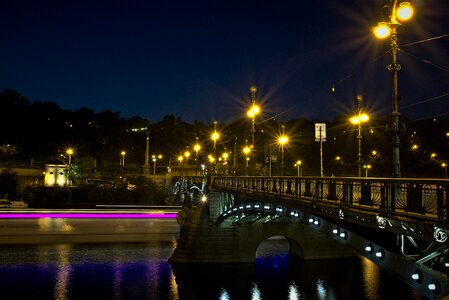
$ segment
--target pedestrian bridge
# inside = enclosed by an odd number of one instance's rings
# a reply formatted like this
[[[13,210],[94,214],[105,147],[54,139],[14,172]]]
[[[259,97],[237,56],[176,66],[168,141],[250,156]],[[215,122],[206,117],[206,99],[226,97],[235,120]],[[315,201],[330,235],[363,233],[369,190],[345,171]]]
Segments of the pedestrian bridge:
[[[306,260],[340,258],[358,254],[364,256],[409,284],[430,298],[442,299],[449,296],[449,247],[447,238],[449,230],[449,180],[428,179],[307,177],[227,177],[218,176],[210,178],[183,178],[185,199],[182,211],[177,214],[182,229],[178,245],[171,258],[172,262],[193,263],[235,263],[255,261],[257,248],[263,241],[273,236],[283,236],[289,241],[291,254]],[[193,192],[201,190],[203,195]]]

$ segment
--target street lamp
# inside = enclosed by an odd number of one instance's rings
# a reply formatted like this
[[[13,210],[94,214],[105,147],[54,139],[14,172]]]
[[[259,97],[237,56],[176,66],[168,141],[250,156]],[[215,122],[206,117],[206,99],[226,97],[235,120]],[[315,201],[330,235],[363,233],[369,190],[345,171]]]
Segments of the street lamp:
[[[302,163],[301,159],[300,161],[299,159],[295,164],[296,165],[293,165],[297,167],[297,176],[299,177],[301,176],[302,178],[302,166],[300,169],[300,167]]]
[[[214,121],[214,130],[211,135],[211,139],[213,142],[213,149],[214,155],[215,157],[216,147],[216,143],[219,138],[220,138],[220,134],[217,130],[217,126],[218,122],[216,121]]]
[[[441,164],[441,166],[444,170],[444,178],[447,179],[447,168],[448,164],[444,162]]]
[[[193,147],[194,153],[195,151],[196,159],[198,155],[198,154],[201,149],[201,145],[197,142]]]
[[[257,88],[253,85],[250,89],[251,93],[251,106],[249,110],[247,111],[247,115],[251,120],[251,132],[252,138],[251,143],[251,147],[254,151],[255,144],[255,120],[256,116],[260,113],[260,108],[261,107],[256,104],[255,93],[257,92]],[[251,161],[251,175],[255,175],[253,174],[254,164],[254,152],[253,150],[251,153],[252,158]]]
[[[125,162],[125,157],[126,153],[123,149],[120,154],[121,155],[121,159],[120,164],[122,168],[124,168]]]
[[[198,171],[198,154],[201,149],[201,145],[198,142],[198,137],[196,137],[196,142],[193,147],[193,149],[195,153],[195,175],[197,175]]]
[[[245,146],[242,151],[243,151],[243,152],[245,156],[245,174],[248,167],[249,158],[248,156],[251,152],[251,148],[247,145],[245,145]]]
[[[286,126],[282,125],[282,132],[280,136],[278,138],[278,144],[280,145],[281,149],[281,174],[279,175],[283,176],[284,172],[284,146],[288,144],[289,140],[289,138],[287,135],[286,136],[284,131]]]
[[[188,150],[184,152],[184,155],[186,159],[187,162],[191,154],[189,150]]]
[[[181,155],[179,155],[178,158],[179,166],[180,176],[182,176],[182,164],[184,157]]]
[[[71,165],[71,158],[74,153],[74,150],[72,148],[68,148],[66,151],[66,153],[68,156],[69,157],[68,164]]]
[[[362,169],[362,131],[361,133],[362,126],[361,128],[362,123],[366,122],[369,120],[369,116],[365,113],[363,113],[362,102],[363,98],[362,95],[357,95],[357,102],[358,104],[357,115],[354,116],[350,118],[350,122],[355,125],[358,125],[358,133],[357,137],[358,141],[358,153],[357,157],[358,157],[357,161],[358,165],[358,176],[361,177]]]
[[[368,177],[368,170],[371,169],[372,166],[369,164],[367,165],[363,165],[363,167],[365,170],[365,177]]]
[[[156,173],[156,165],[157,159],[162,159],[162,155],[160,153],[159,155],[155,156],[157,155],[152,155],[153,167],[153,175],[157,174]]]
[[[404,124],[400,129],[399,120],[398,102],[400,97],[398,93],[398,72],[401,68],[400,64],[397,61],[397,52],[398,48],[397,37],[397,28],[401,25],[400,21],[408,21],[413,15],[413,8],[409,2],[401,2],[398,7],[398,0],[389,0],[392,2],[391,6],[386,6],[383,8],[388,8],[390,15],[386,16],[387,20],[379,23],[373,30],[374,33],[377,38],[382,39],[389,37],[390,38],[390,42],[392,57],[392,63],[388,65],[388,70],[392,72],[392,125],[391,132],[392,130],[393,162],[393,168],[392,177],[401,177],[400,168],[400,152],[399,154],[400,142],[399,135],[404,129]]]

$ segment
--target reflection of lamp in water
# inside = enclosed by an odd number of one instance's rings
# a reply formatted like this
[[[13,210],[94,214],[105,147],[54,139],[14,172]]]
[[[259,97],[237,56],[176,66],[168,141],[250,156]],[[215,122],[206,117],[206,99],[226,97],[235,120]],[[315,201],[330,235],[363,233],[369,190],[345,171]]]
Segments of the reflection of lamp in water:
[[[68,288],[71,270],[71,266],[69,258],[70,256],[70,252],[71,246],[67,244],[59,245],[57,247],[58,261],[57,266],[58,266],[56,275],[56,279],[54,291],[55,295],[55,299],[59,299],[64,300],[68,299]]]

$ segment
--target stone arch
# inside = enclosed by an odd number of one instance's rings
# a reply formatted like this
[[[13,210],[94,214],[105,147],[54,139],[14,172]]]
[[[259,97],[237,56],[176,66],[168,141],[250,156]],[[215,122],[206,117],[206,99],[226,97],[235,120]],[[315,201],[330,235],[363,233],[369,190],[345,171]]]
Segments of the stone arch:
[[[256,259],[257,257],[257,253],[262,245],[274,237],[280,237],[286,241],[288,245],[288,254],[296,258],[303,259],[304,255],[303,250],[300,244],[294,239],[290,237],[282,235],[277,235],[275,236],[269,237],[261,242],[257,247],[256,250]]]
[[[304,260],[327,259],[347,257],[354,256],[354,252],[349,248],[342,245],[327,235],[311,228],[308,225],[297,222],[292,223],[263,223],[265,224],[256,223],[238,228],[239,236],[239,244],[241,259],[243,261],[256,261],[256,250],[262,242],[273,236],[285,236],[290,246],[290,254]]]

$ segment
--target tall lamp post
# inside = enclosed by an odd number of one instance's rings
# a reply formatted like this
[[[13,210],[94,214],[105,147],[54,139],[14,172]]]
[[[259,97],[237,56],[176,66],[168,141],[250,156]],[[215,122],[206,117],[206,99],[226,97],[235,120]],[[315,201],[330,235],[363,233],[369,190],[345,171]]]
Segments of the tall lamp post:
[[[358,153],[357,157],[358,171],[358,176],[361,177],[362,175],[362,130],[361,132],[362,126],[361,128],[362,123],[366,122],[369,120],[369,116],[363,112],[362,103],[362,99],[363,101],[362,95],[357,95],[357,100],[358,106],[357,111],[357,115],[356,115],[350,119],[351,123],[355,125],[358,125],[358,133],[357,137],[358,141]]]
[[[143,170],[144,168],[144,173],[145,175],[149,175],[150,174],[149,157],[149,148],[150,144],[149,133],[149,124],[146,128],[146,141],[145,158],[144,165]]]
[[[444,163],[441,163],[441,167],[443,168],[444,172],[444,178],[447,179],[447,168],[448,164],[446,162],[442,162]]]
[[[201,151],[201,146],[198,141],[198,137],[196,137],[196,142],[193,147],[193,149],[195,153],[195,176],[199,175],[198,174],[198,156],[200,149]]]
[[[392,60],[391,64],[388,65],[388,69],[392,74],[392,129],[391,127],[392,134],[393,160],[392,158],[393,169],[392,176],[396,178],[401,177],[400,168],[400,142],[399,135],[404,129],[403,124],[400,128],[399,119],[398,102],[400,97],[398,90],[398,72],[401,68],[400,64],[397,61],[397,52],[398,48],[397,37],[397,28],[401,25],[401,21],[408,21],[413,15],[413,8],[409,2],[403,2],[396,0],[390,0],[391,4],[383,7],[389,10],[389,16],[386,16],[386,20],[378,23],[378,25],[372,30],[377,38],[382,39],[389,37],[390,41]]]
[[[214,160],[212,162],[210,159],[212,172],[213,171],[215,171],[214,165],[216,154],[216,145],[217,141],[220,137],[220,135],[218,131],[217,130],[217,126],[218,122],[216,121],[214,121],[214,130],[212,134],[211,133],[211,138],[213,142],[213,156]]]
[[[301,166],[302,162],[303,161],[299,160],[295,163],[294,167],[295,165],[297,168],[297,176],[299,177],[301,176],[302,178],[302,168]]]
[[[157,155],[152,155],[153,167],[153,175],[156,175],[156,163],[159,158],[159,160],[162,159],[162,155],[160,153],[159,155],[155,156]]]
[[[120,154],[121,156],[120,164],[123,169],[125,164],[125,159],[126,151],[122,150]]]
[[[214,130],[211,135],[211,139],[213,142],[213,153],[215,158],[216,150],[216,143],[220,136],[219,132],[217,130],[217,126],[218,122],[216,121],[214,121]]]
[[[285,136],[285,127],[286,126],[282,125],[282,132],[278,139],[278,144],[280,145],[281,149],[281,166],[280,175],[283,176],[284,172],[284,146],[289,142],[289,138],[286,134]]]
[[[248,156],[251,152],[251,148],[247,145],[247,140],[245,140],[246,142],[245,146],[242,151],[243,151],[243,152],[245,156],[245,175],[247,175],[247,171],[249,158]]]
[[[368,177],[368,173],[369,169],[371,169],[372,166],[369,164],[365,165],[363,165],[363,167],[365,170],[365,177]]]
[[[257,92],[257,88],[253,85],[250,89],[251,95],[251,106],[247,113],[247,115],[251,120],[251,137],[252,135],[251,143],[250,147],[251,147],[253,151],[251,151],[251,175],[254,175],[254,157],[255,137],[255,120],[256,116],[260,113],[260,107],[256,104],[256,100],[255,93]]]
[[[73,153],[74,155],[74,150],[72,148],[68,148],[66,151],[66,155],[67,154],[69,158],[68,160],[68,164],[71,165],[71,160]]]

